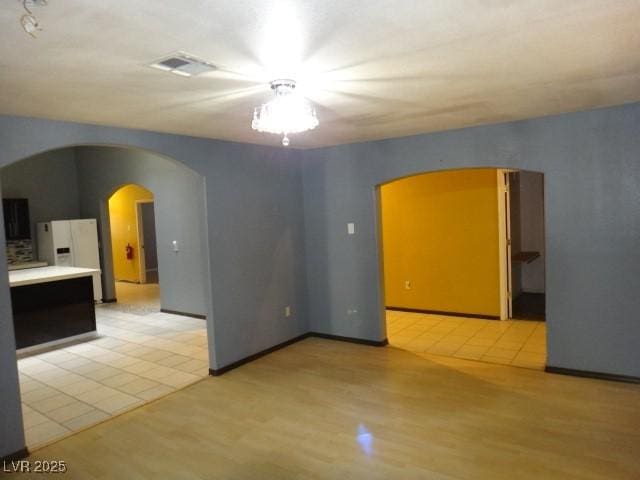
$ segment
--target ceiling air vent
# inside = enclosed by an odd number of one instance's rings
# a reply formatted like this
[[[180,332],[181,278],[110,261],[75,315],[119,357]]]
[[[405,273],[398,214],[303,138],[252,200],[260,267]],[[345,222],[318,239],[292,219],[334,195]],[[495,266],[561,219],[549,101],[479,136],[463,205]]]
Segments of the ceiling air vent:
[[[216,70],[217,66],[191,55],[181,52],[176,53],[158,60],[149,64],[150,67],[179,75],[189,77]]]

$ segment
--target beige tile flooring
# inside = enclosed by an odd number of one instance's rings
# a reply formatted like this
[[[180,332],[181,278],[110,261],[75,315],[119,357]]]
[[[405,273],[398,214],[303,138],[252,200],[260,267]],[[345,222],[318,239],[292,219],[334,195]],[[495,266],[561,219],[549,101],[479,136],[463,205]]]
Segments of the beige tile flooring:
[[[130,313],[134,313],[143,315],[160,311],[160,288],[158,283],[139,284],[124,282],[116,282],[116,294],[118,302],[107,305],[109,308]]]
[[[546,331],[544,322],[519,320],[489,320],[404,312],[388,310],[386,314],[388,342],[393,346],[419,354],[433,354],[543,370],[546,360]]]
[[[99,338],[85,342],[20,359],[18,363],[23,407],[23,417],[27,446],[32,449],[158,398],[208,376],[208,356],[205,320],[156,312],[144,315],[123,312],[107,304],[96,308]]]

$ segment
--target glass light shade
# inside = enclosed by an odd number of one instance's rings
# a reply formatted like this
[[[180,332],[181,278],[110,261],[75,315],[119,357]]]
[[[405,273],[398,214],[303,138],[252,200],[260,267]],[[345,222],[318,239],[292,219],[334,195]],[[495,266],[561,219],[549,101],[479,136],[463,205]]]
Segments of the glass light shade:
[[[271,82],[276,95],[274,99],[254,110],[252,128],[257,131],[284,135],[282,144],[286,146],[290,143],[287,134],[297,133],[315,128],[319,123],[314,109],[308,104],[304,98],[294,92],[295,82],[289,80]]]

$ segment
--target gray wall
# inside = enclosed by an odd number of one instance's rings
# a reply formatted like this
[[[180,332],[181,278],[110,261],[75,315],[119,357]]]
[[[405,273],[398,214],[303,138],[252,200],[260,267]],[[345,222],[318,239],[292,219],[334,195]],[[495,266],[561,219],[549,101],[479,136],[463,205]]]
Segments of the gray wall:
[[[22,419],[22,411],[20,402],[15,342],[6,264],[4,227],[2,227],[0,235],[0,270],[4,268],[4,272],[0,271],[0,457],[19,451],[25,446]],[[0,209],[0,218],[4,223],[3,214]]]
[[[206,230],[204,181],[202,176],[172,160],[142,150],[110,147],[75,147],[78,172],[81,213],[83,217],[99,219],[102,245],[104,298],[115,298],[110,230],[107,213],[107,199],[120,187],[128,183],[137,183],[153,192],[155,202],[161,299],[162,308],[186,313],[206,315],[207,311],[208,288],[206,263],[202,261],[207,257],[207,235]],[[171,240],[179,241],[179,252],[173,252]]]
[[[28,198],[34,250],[34,252],[37,248],[35,223],[57,219],[61,220],[78,218],[80,214],[77,177],[74,152],[71,148],[46,153],[32,157],[21,162],[10,165],[0,170],[0,177],[2,184],[3,198]]]
[[[135,147],[163,155],[183,163],[204,177],[206,193],[205,211],[208,224],[206,235],[208,251],[201,261],[208,274],[202,287],[212,292],[207,307],[210,362],[211,368],[219,368],[309,331],[306,319],[306,289],[302,185],[300,165],[294,151],[288,150],[140,131],[0,115],[0,167],[42,152],[62,147],[86,145],[103,145]],[[0,456],[9,453],[15,445],[24,445],[18,401],[19,396],[15,373],[15,348],[8,307],[5,301],[8,295],[6,264],[0,260],[0,300],[2,355],[7,355],[9,361],[2,364],[0,383],[0,403],[3,417],[0,434],[3,442]],[[283,309],[288,304],[292,309],[292,317],[285,318]]]
[[[221,320],[217,322],[215,335],[224,341],[215,341],[221,358],[238,360],[246,357],[248,352],[256,352],[272,346],[287,338],[307,332],[306,291],[302,182],[300,165],[293,151],[278,149],[265,150],[255,147],[247,149],[250,154],[236,159],[230,145],[229,150],[223,151],[218,159],[210,164],[207,178],[208,216],[211,256],[212,286],[214,310]],[[291,306],[292,316],[284,319],[285,305]]]
[[[307,151],[303,153],[307,266],[308,275],[310,328],[321,332],[377,340],[386,337],[382,316],[383,295],[379,267],[378,229],[375,188],[378,184],[407,175],[443,169],[470,167],[512,167],[545,173],[545,207],[547,259],[546,280],[548,343],[548,366],[640,376],[640,324],[638,320],[640,269],[640,103],[624,106],[499,125],[478,127],[426,135]],[[346,235],[346,222],[356,222],[356,235]],[[347,309],[357,309],[357,314],[347,315]]]

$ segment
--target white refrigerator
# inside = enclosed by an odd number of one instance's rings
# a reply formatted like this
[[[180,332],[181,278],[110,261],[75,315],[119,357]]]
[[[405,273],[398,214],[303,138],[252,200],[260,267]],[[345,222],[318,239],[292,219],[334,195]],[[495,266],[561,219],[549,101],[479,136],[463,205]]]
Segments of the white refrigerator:
[[[65,220],[37,223],[38,259],[44,261],[50,265],[89,268],[100,269],[97,224],[96,219],[81,219],[77,220]],[[94,299],[98,302],[102,301],[101,274],[94,274],[93,281]]]

